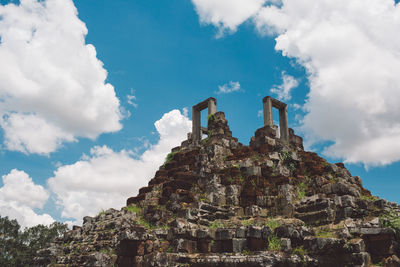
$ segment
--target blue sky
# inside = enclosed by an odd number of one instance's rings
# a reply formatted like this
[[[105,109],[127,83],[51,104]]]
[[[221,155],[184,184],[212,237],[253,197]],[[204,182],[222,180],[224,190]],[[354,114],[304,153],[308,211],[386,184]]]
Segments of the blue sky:
[[[12,2],[0,0],[0,73],[0,127],[0,177],[0,215],[16,218],[24,225],[49,222],[54,219],[79,223],[82,215],[94,215],[101,209],[120,208],[127,197],[135,194],[140,187],[146,185],[171,148],[183,140],[190,129],[191,106],[211,96],[218,99],[218,110],[224,111],[234,136],[246,145],[256,129],[262,126],[263,120],[259,113],[264,95],[273,95],[289,104],[289,125],[305,138],[307,148],[322,154],[331,162],[345,161],[352,174],[361,176],[365,187],[381,197],[398,202],[400,145],[399,109],[400,81],[394,70],[400,65],[399,48],[400,7],[390,0],[347,1],[277,1],[253,0],[215,1],[199,0],[153,1],[57,0]],[[219,93],[221,87],[233,92]]]

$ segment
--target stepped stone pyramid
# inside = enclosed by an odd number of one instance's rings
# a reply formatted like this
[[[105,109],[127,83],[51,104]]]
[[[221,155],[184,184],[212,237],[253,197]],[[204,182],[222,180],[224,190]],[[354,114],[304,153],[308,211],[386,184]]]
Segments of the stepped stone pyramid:
[[[127,206],[120,210],[110,209],[94,217],[83,217],[83,227],[76,226],[48,248],[37,253],[36,266],[245,266],[368,266],[375,264],[382,266],[400,266],[400,222],[398,205],[376,197],[363,187],[360,177],[351,175],[342,163],[331,164],[313,152],[304,151],[301,137],[295,135],[292,129],[288,129],[286,105],[268,96],[264,101],[264,127],[257,129],[248,146],[241,144],[233,137],[223,112],[216,112],[216,99],[210,98],[193,107],[193,130],[179,147],[174,148],[147,186],[139,190],[139,194],[128,199]],[[277,126],[272,124],[272,106],[280,110],[280,135]],[[207,129],[200,126],[200,111],[207,108],[209,112]]]

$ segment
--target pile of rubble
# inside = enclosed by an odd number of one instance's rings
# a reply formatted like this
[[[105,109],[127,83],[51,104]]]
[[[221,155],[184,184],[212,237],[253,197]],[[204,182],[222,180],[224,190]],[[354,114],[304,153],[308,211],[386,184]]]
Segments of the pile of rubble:
[[[400,266],[399,253],[400,229],[399,206],[373,196],[362,185],[360,177],[354,176],[340,163],[331,164],[314,153],[304,151],[301,138],[289,130],[288,140],[279,139],[276,126],[266,126],[257,130],[249,146],[242,145],[232,135],[223,112],[216,112],[208,117],[207,139],[197,140],[190,137],[179,147],[174,148],[147,187],[141,188],[138,195],[127,199],[127,206],[119,210],[110,209],[95,217],[85,217],[83,227],[76,226],[62,238],[58,239],[50,248],[38,252],[37,266],[336,266],[369,266],[376,263],[385,266]]]

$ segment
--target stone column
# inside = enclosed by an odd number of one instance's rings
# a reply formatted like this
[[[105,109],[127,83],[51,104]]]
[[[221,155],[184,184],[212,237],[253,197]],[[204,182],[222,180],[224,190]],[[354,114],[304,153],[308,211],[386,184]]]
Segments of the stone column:
[[[200,123],[201,125],[201,120],[200,116],[201,114],[199,110],[194,107],[192,109],[192,139],[195,140],[200,140],[201,138],[201,128]]]
[[[264,126],[268,126],[272,127],[273,125],[273,119],[272,106],[272,102],[270,97],[266,97],[263,99],[263,103],[264,121]]]
[[[217,102],[215,98],[211,97],[197,104],[192,107],[192,140],[197,141],[202,139],[201,115],[201,111],[207,108],[208,108],[208,115],[216,113],[216,102]]]
[[[264,127],[265,126],[273,127],[273,115],[272,108],[277,108],[279,111],[279,121],[280,135],[280,139],[283,141],[288,141],[289,139],[288,118],[287,109],[287,105],[284,103],[280,101],[269,96],[263,98],[264,123]]]
[[[211,97],[208,101],[208,115],[211,115],[216,113],[216,108],[217,110],[216,104],[216,100],[212,98]]]
[[[287,141],[289,140],[289,136],[288,119],[287,106],[285,106],[279,109],[279,114],[280,132],[280,136],[281,140]]]

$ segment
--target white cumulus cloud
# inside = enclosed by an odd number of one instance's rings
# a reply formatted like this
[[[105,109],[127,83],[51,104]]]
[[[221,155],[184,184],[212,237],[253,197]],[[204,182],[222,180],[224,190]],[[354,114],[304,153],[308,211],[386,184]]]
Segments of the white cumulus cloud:
[[[398,32],[400,25],[400,6],[391,0],[317,1],[292,1],[286,0],[281,7],[264,7],[257,18],[258,25],[274,28],[277,32],[276,49],[282,51],[283,55],[294,58],[305,67],[309,75],[310,90],[305,108],[308,112],[303,121],[303,129],[314,140],[331,140],[335,143],[325,149],[324,154],[337,158],[344,158],[346,162],[361,162],[367,165],[386,164],[400,160],[400,123],[398,119],[400,115],[400,76],[393,70],[400,69],[400,36]]]
[[[282,75],[282,84],[280,85],[275,86],[271,88],[270,92],[277,95],[277,98],[281,100],[286,101],[291,99],[291,90],[297,87],[299,83],[294,77],[287,74],[283,70]]]
[[[3,187],[0,188],[0,215],[4,217],[7,216],[12,219],[16,219],[22,227],[30,227],[39,224],[43,224],[47,225],[52,223],[54,220],[50,215],[46,214],[39,215],[32,209],[37,208],[41,209],[49,197],[49,193],[40,185],[36,185],[29,176],[25,172],[13,169],[9,174],[2,176],[3,182]]]
[[[234,92],[241,91],[241,86],[239,82],[235,82],[231,81],[230,82],[225,84],[221,86],[218,86],[218,91],[214,92],[217,94],[226,94]]]
[[[77,137],[95,138],[101,133],[117,131],[121,129],[120,119],[122,118],[119,101],[111,84],[106,83],[107,73],[103,67],[103,63],[97,59],[96,51],[93,45],[84,43],[87,30],[85,24],[78,18],[76,9],[72,0],[21,0],[19,4],[0,5],[0,125],[3,129],[5,146],[9,149],[29,153],[47,154],[54,151],[65,142],[76,141]]]
[[[159,141],[155,144],[150,146],[139,158],[133,157],[133,153],[127,150],[115,151],[106,146],[101,146],[95,147],[90,151],[90,155],[85,156],[74,164],[61,166],[54,172],[54,177],[48,179],[48,185],[51,191],[55,193],[58,199],[58,203],[62,208],[62,216],[66,218],[73,218],[78,222],[86,215],[95,215],[102,209],[106,209],[111,207],[118,208],[124,206],[128,197],[136,195],[141,187],[146,186],[149,180],[154,176],[155,172],[163,163],[167,155],[173,147],[180,145],[181,142],[187,138],[187,133],[191,131],[191,121],[178,110],[173,110],[163,115],[161,119],[155,122],[155,126],[160,137]]]
[[[307,70],[310,89],[304,109],[308,112],[302,120],[304,131],[310,142],[317,142],[323,140],[333,141],[333,145],[326,147],[324,153],[332,157],[341,158],[350,163],[360,162],[366,165],[381,165],[400,160],[400,123],[398,119],[400,115],[400,77],[396,70],[400,69],[400,5],[392,0],[340,0],[336,1],[324,0],[317,1],[305,0],[283,0],[276,3],[271,2],[259,8],[251,18],[258,30],[262,34],[276,36],[276,50],[281,51],[283,55],[294,59]],[[219,12],[219,7],[207,13]],[[204,21],[202,13],[198,11],[201,21]]]
[[[202,23],[207,24],[212,24],[218,27],[219,31],[216,37],[220,37],[226,32],[235,32],[238,26],[248,19],[256,14],[266,1],[264,0],[196,0],[192,0],[192,4],[193,3]]]

